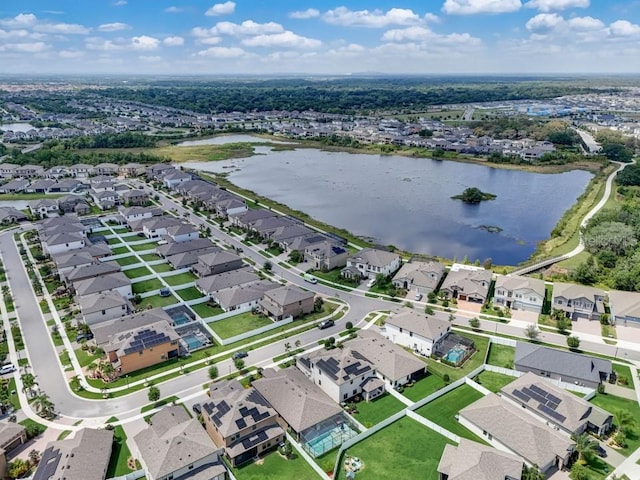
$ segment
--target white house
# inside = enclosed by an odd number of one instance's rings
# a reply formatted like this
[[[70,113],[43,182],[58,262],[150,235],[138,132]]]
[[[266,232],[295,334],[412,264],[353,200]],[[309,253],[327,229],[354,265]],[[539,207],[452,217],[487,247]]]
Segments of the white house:
[[[513,310],[523,310],[537,313],[541,312],[545,296],[545,284],[543,280],[539,279],[522,276],[507,276],[499,275],[496,280],[493,301],[494,305],[509,308]]]
[[[86,246],[86,239],[82,234],[74,232],[68,233],[58,233],[53,235],[42,241],[42,244],[44,251],[53,256],[59,254],[82,248]]]
[[[182,224],[175,225],[167,228],[167,237],[171,238],[172,241],[178,243],[196,239],[199,238],[199,232],[196,228],[189,224],[182,223]]]
[[[394,343],[407,347],[424,356],[430,356],[435,348],[450,332],[450,322],[433,317],[429,317],[424,314],[411,309],[396,315],[391,316],[385,321],[386,337]]]
[[[379,274],[389,276],[401,267],[401,257],[396,253],[370,248],[365,248],[347,259],[347,265],[341,272],[343,276],[350,278],[374,278]]]
[[[160,216],[162,217],[153,218],[142,221],[142,230],[144,235],[148,238],[156,238],[166,236],[169,228],[179,225],[182,223],[179,219],[169,216]]]
[[[119,208],[119,213],[127,224],[133,222],[152,218],[154,216],[161,216],[161,210],[157,208],[150,208],[138,206],[134,206],[129,208],[123,207]]]
[[[133,309],[129,301],[124,298],[117,292],[105,292],[103,293],[96,293],[83,296],[79,298],[80,309],[86,324],[91,325],[105,321],[110,320],[128,315],[132,313]]]
[[[58,216],[59,212],[58,204],[55,200],[49,199],[42,199],[40,200],[36,200],[29,202],[29,209],[32,215],[37,218],[42,218],[49,217]]]
[[[181,183],[186,182],[192,180],[191,174],[179,171],[172,171],[168,173],[163,177],[163,182],[167,188],[172,189]]]

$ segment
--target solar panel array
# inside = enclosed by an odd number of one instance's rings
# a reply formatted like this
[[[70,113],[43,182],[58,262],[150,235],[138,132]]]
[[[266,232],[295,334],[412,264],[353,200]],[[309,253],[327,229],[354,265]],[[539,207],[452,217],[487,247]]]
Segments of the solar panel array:
[[[545,415],[555,420],[560,423],[562,423],[566,420],[565,416],[556,411],[562,400],[544,389],[536,385],[531,385],[528,387],[524,387],[520,390],[513,390],[512,394],[517,398],[526,403],[534,399],[538,404],[537,409]]]
[[[224,400],[217,404],[215,408],[210,410],[206,407],[212,404],[205,404],[205,409],[216,426],[220,426],[222,423],[221,418],[229,412],[231,408]],[[211,415],[214,411],[215,409],[215,414]]]
[[[338,380],[338,373],[341,369],[339,362],[335,358],[332,357],[320,360],[316,363],[318,367],[334,380]],[[364,365],[359,362],[355,362],[344,367],[344,371],[345,375],[342,376],[342,380],[347,380],[353,376],[358,376],[370,370],[369,365]]]
[[[156,330],[148,329],[144,329],[136,333],[133,338],[128,347],[124,349],[124,353],[127,354],[138,352],[157,345],[165,343],[171,339],[163,332],[157,332]]]

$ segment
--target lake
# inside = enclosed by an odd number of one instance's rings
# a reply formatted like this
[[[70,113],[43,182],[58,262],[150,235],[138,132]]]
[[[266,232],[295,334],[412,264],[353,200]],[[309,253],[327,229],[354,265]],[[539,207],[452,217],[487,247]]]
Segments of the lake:
[[[34,128],[33,126],[27,123],[11,123],[9,124],[0,124],[0,131],[26,132]]]
[[[466,256],[470,261],[490,259],[501,265],[515,265],[529,258],[539,242],[546,239],[562,215],[579,197],[592,177],[591,173],[579,170],[556,174],[542,174],[494,168],[472,164],[395,156],[383,156],[304,149],[275,152],[260,148],[263,155],[217,162],[189,162],[180,164],[185,167],[220,173],[225,172],[233,183],[308,214],[312,217],[384,245],[394,245],[403,250],[461,260]],[[472,186],[497,195],[495,200],[470,205],[449,198]],[[498,234],[483,229],[489,226],[503,229]]]

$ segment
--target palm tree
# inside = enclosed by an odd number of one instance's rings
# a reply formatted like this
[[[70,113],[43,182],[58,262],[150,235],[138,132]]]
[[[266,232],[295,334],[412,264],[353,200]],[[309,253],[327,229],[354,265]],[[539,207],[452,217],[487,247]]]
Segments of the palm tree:
[[[584,464],[586,458],[595,455],[597,450],[598,444],[595,440],[586,433],[581,434],[577,435],[576,434],[572,435],[572,440],[576,443],[575,448],[579,455],[578,460],[580,463]]]
[[[33,388],[36,384],[36,380],[34,375],[30,373],[25,373],[27,374],[22,374],[20,378],[23,385],[23,392],[27,393],[27,396],[31,396],[33,393]]]
[[[90,378],[95,378],[95,374],[98,367],[98,364],[94,362],[92,362],[92,363],[86,366],[86,369],[88,374]]]
[[[43,392],[39,395],[33,400],[33,404],[37,411],[38,415],[44,418],[51,418],[54,416],[55,404],[52,402],[47,394]]]

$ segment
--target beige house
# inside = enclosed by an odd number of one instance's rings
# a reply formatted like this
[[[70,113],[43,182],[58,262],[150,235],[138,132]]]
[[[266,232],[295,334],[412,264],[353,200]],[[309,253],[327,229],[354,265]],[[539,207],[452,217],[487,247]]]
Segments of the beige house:
[[[457,446],[446,444],[438,466],[439,480],[521,480],[524,463],[521,458],[511,453],[504,452],[491,447],[462,438]]]
[[[266,291],[259,303],[261,310],[266,314],[277,320],[282,320],[288,317],[295,318],[313,312],[315,295],[313,292],[306,291],[296,286],[287,285],[272,290]]]
[[[445,272],[445,268],[442,263],[435,261],[428,262],[413,261],[403,264],[399,271],[393,276],[393,285],[398,288],[423,294],[428,294],[437,288]]]

